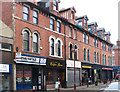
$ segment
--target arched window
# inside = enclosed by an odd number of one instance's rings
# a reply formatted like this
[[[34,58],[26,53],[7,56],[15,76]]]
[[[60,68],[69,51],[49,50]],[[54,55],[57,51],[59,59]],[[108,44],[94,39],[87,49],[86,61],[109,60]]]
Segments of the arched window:
[[[89,50],[87,50],[87,57],[88,61],[90,61],[89,52]]]
[[[96,64],[96,52],[94,52],[94,61]]]
[[[97,53],[97,63],[99,63],[99,53]]]
[[[26,29],[23,33],[23,50],[25,51],[29,51],[29,33]]]
[[[75,60],[77,60],[77,46],[75,44]]]
[[[51,51],[51,55],[54,55],[54,40],[55,39],[51,38],[51,43],[50,47]]]
[[[86,61],[86,49],[84,47],[84,61]]]
[[[33,52],[38,52],[38,35],[35,33],[33,36]]]
[[[58,56],[61,56],[61,43],[58,39],[57,48],[57,52]]]
[[[72,44],[70,44],[70,59],[72,59]]]

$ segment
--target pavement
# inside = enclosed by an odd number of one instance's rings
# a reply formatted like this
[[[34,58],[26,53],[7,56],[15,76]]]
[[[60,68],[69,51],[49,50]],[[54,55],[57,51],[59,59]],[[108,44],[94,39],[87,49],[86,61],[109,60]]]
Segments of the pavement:
[[[56,89],[48,90],[46,91],[49,92],[120,92],[120,90],[103,90],[107,87],[109,87],[107,86],[111,83],[109,82],[105,84],[102,83],[98,83],[98,86],[95,86],[95,84],[89,85],[87,88],[87,85],[83,86],[79,86],[75,88],[77,89],[75,91],[74,88],[60,88],[60,90],[54,90]],[[116,81],[111,81],[114,82]]]

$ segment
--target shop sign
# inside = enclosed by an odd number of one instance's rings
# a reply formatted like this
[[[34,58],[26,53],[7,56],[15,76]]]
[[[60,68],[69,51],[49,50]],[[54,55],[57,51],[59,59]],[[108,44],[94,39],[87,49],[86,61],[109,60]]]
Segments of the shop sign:
[[[0,64],[0,73],[11,73],[11,64]]]
[[[22,63],[33,64],[42,65],[46,65],[46,58],[45,57],[35,56],[31,55],[23,54],[19,52],[17,53],[16,54],[16,60],[15,58],[16,63]]]
[[[63,65],[59,62],[50,62],[50,66],[54,66],[53,67],[55,66],[58,67],[62,67]]]
[[[113,70],[113,68],[107,68],[103,67],[102,69],[107,70]]]
[[[74,67],[74,61],[70,60],[67,60],[67,67]],[[81,62],[79,61],[75,61],[75,67],[77,68],[81,68]]]
[[[82,68],[91,68],[91,66],[82,66]]]

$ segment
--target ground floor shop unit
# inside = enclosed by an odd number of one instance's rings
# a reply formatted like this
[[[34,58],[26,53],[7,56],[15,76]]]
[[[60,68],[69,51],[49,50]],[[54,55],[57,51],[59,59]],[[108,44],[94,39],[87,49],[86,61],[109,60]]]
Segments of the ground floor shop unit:
[[[87,82],[93,83],[98,82],[104,82],[104,80],[111,81],[112,79],[112,72],[113,68],[109,66],[105,66],[97,64],[93,64],[85,62],[82,62],[81,66],[82,64],[81,68],[82,66],[82,82],[83,86],[85,84],[87,84]]]
[[[67,61],[66,70],[66,83],[67,87],[73,87],[74,85],[74,81],[76,86],[80,86],[81,80],[81,75],[80,77],[81,73],[81,62],[79,61],[75,61],[75,68],[74,65],[74,61],[72,60],[67,60],[66,63]],[[75,80],[74,78],[75,76]],[[75,75],[74,76],[74,74],[75,74]]]
[[[115,79],[117,74],[120,74],[120,66],[114,66],[113,69],[113,78]]]
[[[14,74],[16,77],[15,82],[16,80],[15,84],[16,82],[15,86],[16,84],[16,90],[23,90],[27,89],[36,90],[46,90],[46,57],[43,57],[32,55],[20,53],[16,53],[16,57],[15,62],[16,62],[15,64],[16,68],[16,72],[14,72]]]
[[[64,60],[49,58],[47,58],[46,73],[46,82],[47,84],[46,85],[47,89],[54,89],[56,85],[56,82],[60,81],[58,82],[60,82],[60,86],[63,87],[65,87],[66,83],[65,85],[66,82],[64,81],[66,81],[65,76],[66,78],[65,73],[65,61]]]
[[[12,90],[12,86],[13,84],[12,84],[13,83],[13,80],[12,80],[12,64],[5,63],[4,64],[2,63],[0,64],[0,92],[2,91],[9,91],[9,90]],[[11,85],[12,84],[12,85]]]

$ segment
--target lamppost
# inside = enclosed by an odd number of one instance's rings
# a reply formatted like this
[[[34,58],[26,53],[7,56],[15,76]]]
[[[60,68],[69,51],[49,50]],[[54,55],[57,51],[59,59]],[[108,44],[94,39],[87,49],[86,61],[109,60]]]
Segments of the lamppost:
[[[77,47],[76,49],[74,44],[73,50],[74,56],[74,90],[76,90],[76,79],[75,66],[75,52],[77,51]]]

